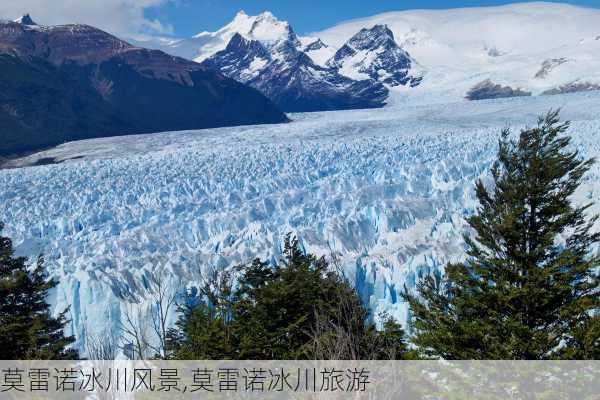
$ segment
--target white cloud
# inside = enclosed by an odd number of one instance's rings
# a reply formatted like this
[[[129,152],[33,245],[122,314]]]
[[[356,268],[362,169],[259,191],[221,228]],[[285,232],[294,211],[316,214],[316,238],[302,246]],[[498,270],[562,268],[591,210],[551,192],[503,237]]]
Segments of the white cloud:
[[[159,6],[173,0],[0,0],[0,19],[15,19],[26,13],[30,13],[33,20],[40,24],[47,25],[75,23],[82,23],[91,25],[123,37],[138,37],[145,34],[170,34],[173,30],[172,26],[155,19],[147,19],[144,14],[145,9]]]

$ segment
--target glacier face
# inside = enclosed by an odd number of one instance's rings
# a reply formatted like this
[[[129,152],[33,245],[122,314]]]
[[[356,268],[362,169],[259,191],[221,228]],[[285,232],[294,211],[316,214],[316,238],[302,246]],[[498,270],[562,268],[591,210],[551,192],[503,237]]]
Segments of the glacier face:
[[[119,336],[119,323],[128,307],[149,308],[152,300],[146,284],[156,274],[167,274],[172,290],[198,285],[210,268],[226,268],[258,256],[275,261],[280,254],[283,236],[290,231],[298,234],[306,250],[327,256],[335,255],[374,313],[385,310],[404,323],[408,312],[398,293],[405,286],[411,287],[420,275],[443,269],[444,263],[464,257],[462,235],[466,228],[464,217],[475,211],[473,180],[486,177],[495,153],[500,129],[510,124],[517,130],[524,123],[534,124],[536,116],[553,107],[563,107],[563,117],[571,120],[574,143],[586,157],[600,155],[600,93],[587,93],[448,104],[291,115],[294,121],[288,124],[163,133],[72,142],[21,160],[22,164],[52,158],[63,163],[0,171],[0,219],[6,223],[5,233],[13,238],[19,254],[33,256],[44,253],[50,273],[60,282],[48,299],[57,313],[70,305],[71,331],[78,336],[77,346],[84,349],[86,334]],[[600,200],[600,168],[595,165],[574,199],[579,203]],[[598,203],[590,212],[600,213]]]

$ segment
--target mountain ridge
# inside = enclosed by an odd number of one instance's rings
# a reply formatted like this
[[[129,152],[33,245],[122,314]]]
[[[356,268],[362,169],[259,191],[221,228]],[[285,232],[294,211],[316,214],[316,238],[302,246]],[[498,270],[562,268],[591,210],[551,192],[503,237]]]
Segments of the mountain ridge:
[[[515,92],[522,90],[539,96],[562,86],[592,88],[600,82],[600,41],[593,40],[600,35],[600,9],[560,3],[533,2],[509,4],[498,6],[457,8],[453,9],[393,11],[342,22],[324,30],[308,34],[319,38],[331,46],[341,46],[361,28],[378,24],[386,24],[393,33],[399,45],[411,55],[425,71],[423,82],[408,95],[404,92],[392,90],[388,103],[402,103],[408,102],[420,104],[450,102],[465,99],[467,93],[475,86],[489,80],[495,85],[509,87]],[[537,72],[553,60],[565,58],[568,62],[553,66],[544,77],[536,77]]]
[[[324,30],[299,36],[303,49],[317,65],[325,66],[333,55],[363,29],[370,29],[378,25],[388,26],[398,47],[410,55],[412,61],[409,75],[420,79],[415,87],[397,86],[386,84],[389,94],[385,104],[423,104],[467,100],[471,90],[489,80],[494,85],[510,88],[509,92],[529,92],[535,96],[559,91],[566,86],[572,90],[591,90],[600,84],[600,42],[600,9],[557,3],[534,2],[509,4],[500,6],[458,8],[453,9],[393,11],[342,22]],[[250,26],[252,18],[243,12],[221,30],[201,33],[204,43],[198,43],[194,51],[201,54],[201,61],[225,48],[234,30],[245,30],[244,21]],[[552,66],[543,77],[536,76],[550,61],[565,58],[568,62]],[[353,77],[361,77],[360,67],[342,71]],[[325,44],[314,49],[307,48],[314,43]]]
[[[231,38],[225,49],[218,52],[202,61],[201,65],[219,71],[227,76],[247,84],[259,90],[273,101],[284,111],[297,112],[382,107],[388,93],[387,89],[375,79],[370,78],[357,80],[340,73],[338,67],[317,65],[303,49],[302,43],[288,24],[277,21],[271,13],[258,15],[247,35],[237,32]],[[275,24],[281,28],[278,33],[256,34],[257,28],[266,31],[272,31],[263,26],[265,22],[269,25]]]
[[[393,87],[401,85],[415,87],[421,82],[423,76],[411,76],[411,67],[415,62],[410,55],[397,44],[391,31],[386,25],[375,25],[371,28],[363,28],[346,42],[334,55],[328,62],[329,65],[340,70],[347,68],[351,72],[344,74],[350,76],[356,72],[374,80],[379,81]]]
[[[168,52],[193,60],[258,89],[285,111],[291,112],[335,110],[361,108],[375,108],[384,106],[389,93],[387,85],[394,86],[404,85],[412,87],[419,85],[421,77],[411,75],[411,67],[415,62],[400,47],[389,33],[376,27],[363,32],[364,47],[360,48],[366,59],[335,63],[327,62],[335,56],[335,50],[318,38],[298,37],[288,21],[280,21],[269,11],[251,17],[240,10],[231,22],[215,32],[203,32],[191,38],[174,42],[166,46],[159,46]],[[240,46],[242,38],[247,41],[245,46]]]
[[[71,140],[118,135],[248,124],[284,122],[288,119],[276,106],[257,91],[196,63],[166,54],[161,51],[139,48],[94,27],[76,24],[53,26],[44,26],[9,21],[0,23],[0,101],[0,154],[23,152],[59,144]]]

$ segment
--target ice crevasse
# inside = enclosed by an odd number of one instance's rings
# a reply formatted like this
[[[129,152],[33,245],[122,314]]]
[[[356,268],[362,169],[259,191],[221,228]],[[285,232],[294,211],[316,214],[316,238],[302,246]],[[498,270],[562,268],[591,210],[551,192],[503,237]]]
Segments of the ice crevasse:
[[[48,299],[56,313],[70,306],[70,333],[77,335],[77,346],[83,350],[89,334],[119,336],[119,326],[128,308],[149,309],[153,300],[149,287],[159,271],[166,276],[172,291],[200,285],[210,269],[224,269],[259,257],[276,262],[281,255],[283,238],[289,231],[298,235],[305,250],[322,256],[336,255],[343,269],[375,315],[384,310],[405,324],[408,310],[400,295],[404,286],[412,288],[421,275],[443,270],[446,263],[464,258],[463,233],[467,232],[465,217],[473,213],[477,205],[473,189],[476,178],[488,179],[489,168],[495,156],[500,129],[508,124],[535,123],[535,116],[562,101],[564,117],[573,119],[571,133],[585,158],[600,154],[599,95],[587,94],[537,99],[514,99],[452,105],[295,115],[291,124],[166,133],[68,143],[37,157],[80,158],[58,164],[0,171],[0,219],[7,225],[3,234],[13,238],[18,254],[34,257],[43,252],[50,274],[60,283]],[[600,202],[600,169],[595,165],[573,198],[577,203]],[[589,212],[600,212],[598,203]]]

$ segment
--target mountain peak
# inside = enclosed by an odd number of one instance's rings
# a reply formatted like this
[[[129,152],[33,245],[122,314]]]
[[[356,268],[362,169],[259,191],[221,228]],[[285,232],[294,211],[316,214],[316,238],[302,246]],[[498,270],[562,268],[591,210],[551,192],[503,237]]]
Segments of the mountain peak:
[[[264,11],[258,15],[257,18],[258,19],[275,21],[279,21],[278,20],[271,11]]]
[[[242,30],[247,29],[251,26],[251,22],[253,18],[248,15],[244,10],[239,10],[236,14],[233,19],[225,28],[237,30]]]
[[[357,79],[372,79],[386,84],[390,86],[417,86],[421,81],[421,76],[411,74],[413,61],[409,54],[396,43],[392,32],[387,25],[378,24],[368,28],[363,28],[350,39],[347,43],[342,46],[328,62],[329,66],[337,69],[347,76]]]
[[[26,14],[21,17],[15,20],[14,22],[19,23],[25,25],[27,25],[34,26],[38,24],[34,22],[29,14]]]
[[[378,35],[383,35],[388,36],[392,39],[394,39],[394,37],[393,33],[386,24],[377,24],[373,26],[373,27],[369,29],[365,28],[366,31],[371,32]]]
[[[348,43],[355,49],[364,49],[395,44],[394,39],[394,35],[387,25],[377,24],[370,28],[363,28],[356,34],[352,37]]]
[[[256,16],[248,35],[254,39],[264,42],[271,43],[283,40],[287,41],[291,41],[297,44],[298,40],[290,25],[287,21],[281,21],[270,12],[267,10]]]
[[[244,10],[239,10],[236,14],[233,19],[227,26],[233,28],[239,29],[243,29],[245,27],[251,25],[251,22],[253,18],[247,14]]]

